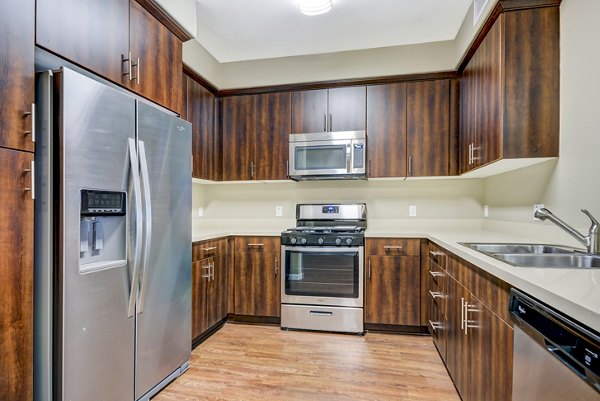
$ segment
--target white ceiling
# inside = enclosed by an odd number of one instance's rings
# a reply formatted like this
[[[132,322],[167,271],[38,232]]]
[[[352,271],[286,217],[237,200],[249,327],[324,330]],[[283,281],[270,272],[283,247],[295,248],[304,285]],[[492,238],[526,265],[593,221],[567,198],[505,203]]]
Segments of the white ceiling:
[[[220,62],[229,62],[364,49],[451,40],[455,38],[472,0],[333,0],[333,9],[330,13],[311,17],[303,15],[298,11],[295,0],[197,0],[198,27],[196,40]]]

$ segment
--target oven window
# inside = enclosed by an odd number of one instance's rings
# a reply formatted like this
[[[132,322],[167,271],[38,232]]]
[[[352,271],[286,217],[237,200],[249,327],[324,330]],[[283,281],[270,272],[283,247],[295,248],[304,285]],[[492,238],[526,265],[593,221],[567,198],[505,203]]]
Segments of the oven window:
[[[347,145],[332,145],[324,146],[304,146],[295,148],[295,170],[321,170],[340,169],[347,170],[346,159]]]
[[[334,252],[286,251],[286,270],[285,291],[286,295],[331,297],[342,298],[358,298],[359,292],[359,253],[354,251],[344,252]]]

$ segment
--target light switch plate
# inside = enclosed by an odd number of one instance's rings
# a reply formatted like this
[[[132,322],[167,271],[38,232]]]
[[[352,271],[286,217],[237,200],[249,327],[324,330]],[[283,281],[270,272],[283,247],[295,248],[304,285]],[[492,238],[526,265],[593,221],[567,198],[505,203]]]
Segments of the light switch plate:
[[[489,216],[489,207],[488,205],[484,205],[483,210],[483,212],[484,218],[488,218]]]
[[[537,210],[545,207],[544,204],[534,204],[533,207],[533,215],[535,215],[535,213]],[[533,220],[536,221],[543,221],[537,218],[533,217]]]
[[[203,217],[204,214],[203,207],[200,207],[198,208],[197,217]]]
[[[417,215],[417,206],[415,205],[410,205],[409,208],[409,217],[416,217]]]
[[[283,207],[279,206],[276,206],[275,211],[275,216],[278,217],[282,217],[283,215]]]

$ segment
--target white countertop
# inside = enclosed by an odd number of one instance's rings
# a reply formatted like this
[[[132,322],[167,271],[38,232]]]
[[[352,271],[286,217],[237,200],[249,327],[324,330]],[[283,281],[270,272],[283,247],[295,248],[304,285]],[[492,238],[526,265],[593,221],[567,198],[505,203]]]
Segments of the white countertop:
[[[430,231],[421,230],[376,231],[366,230],[366,237],[426,238],[439,245],[463,259],[547,304],[596,331],[600,332],[600,269],[538,268],[515,267],[463,246],[459,242],[492,242],[539,243],[540,241],[531,238],[479,229],[443,229],[435,228]],[[226,232],[198,233],[193,236],[194,242],[231,235],[280,236],[280,231],[243,231],[239,232]]]

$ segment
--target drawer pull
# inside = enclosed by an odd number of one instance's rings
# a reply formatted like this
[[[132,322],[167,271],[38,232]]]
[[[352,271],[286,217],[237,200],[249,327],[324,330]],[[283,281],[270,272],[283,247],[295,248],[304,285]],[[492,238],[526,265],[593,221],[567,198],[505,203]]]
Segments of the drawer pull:
[[[247,246],[250,247],[262,247],[265,245],[262,243],[248,243]]]
[[[441,256],[445,256],[446,255],[442,252],[438,251],[429,251],[430,256],[435,259],[436,258]]]
[[[434,300],[438,298],[442,298],[444,294],[440,292],[434,292],[430,290],[429,291],[430,296],[434,299]]]
[[[403,246],[392,246],[386,245],[385,247],[384,245],[384,250],[388,251],[390,250],[394,250],[398,251],[403,249]]]
[[[442,324],[438,322],[434,322],[430,320],[429,319],[429,324],[433,331],[436,332],[438,331],[436,330],[443,328],[443,326]]]
[[[430,269],[429,273],[433,278],[442,277],[445,275],[443,272],[435,271],[431,271]]]
[[[333,312],[323,311],[309,311],[310,315],[325,316],[332,316],[333,314]]]
[[[205,252],[209,252],[217,249],[217,248],[215,245],[214,247],[202,248],[202,251]]]

